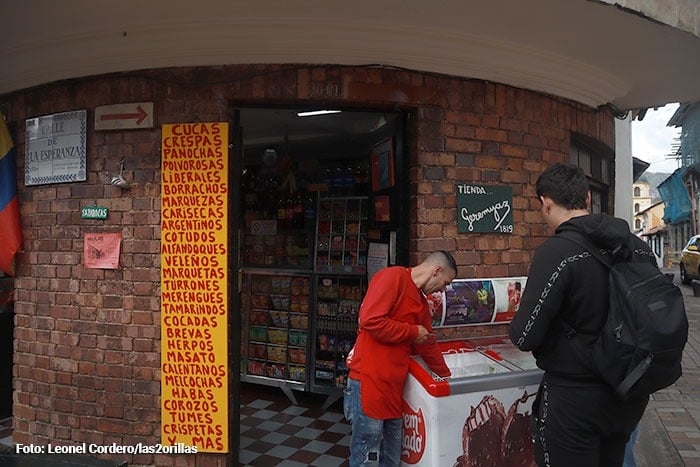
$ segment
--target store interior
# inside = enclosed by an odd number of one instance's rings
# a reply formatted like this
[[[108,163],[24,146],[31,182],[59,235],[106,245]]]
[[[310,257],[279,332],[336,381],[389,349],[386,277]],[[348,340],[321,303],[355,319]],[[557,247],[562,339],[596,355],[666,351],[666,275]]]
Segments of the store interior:
[[[284,108],[239,108],[234,111],[236,125],[234,133],[239,141],[240,201],[237,206],[240,281],[241,319],[241,382],[277,387],[294,403],[297,398],[296,391],[327,395],[326,407],[340,398],[347,376],[345,357],[354,344],[359,306],[367,286],[367,254],[370,242],[384,242],[383,233],[401,222],[391,207],[380,212],[378,199],[396,199],[401,178],[397,161],[402,145],[403,114],[399,112]],[[392,159],[381,166],[385,177],[381,185],[376,161],[379,156]]]
[[[328,109],[319,110],[268,108],[244,108],[237,110],[240,132],[242,153],[241,182],[243,210],[248,222],[252,219],[278,219],[280,204],[287,208],[302,203],[305,208],[313,197],[354,196],[369,196],[370,156],[371,147],[379,141],[396,133],[402,113]],[[301,212],[292,208],[292,212],[279,219],[283,227],[298,226],[304,222]]]
[[[240,300],[241,462],[256,466],[268,462],[299,462],[305,465],[346,465],[350,428],[343,419],[339,401],[348,376],[344,358],[354,343],[359,306],[367,286],[367,253],[370,242],[388,241],[388,233],[402,222],[395,207],[381,214],[389,218],[379,222],[377,197],[398,200],[401,164],[395,162],[403,149],[404,113],[394,112],[325,109],[271,108],[236,108],[234,114],[237,155],[240,192],[236,206],[239,282],[237,293]],[[373,156],[388,148],[393,159],[388,186],[378,186],[372,172]],[[305,114],[319,109],[327,112]]]

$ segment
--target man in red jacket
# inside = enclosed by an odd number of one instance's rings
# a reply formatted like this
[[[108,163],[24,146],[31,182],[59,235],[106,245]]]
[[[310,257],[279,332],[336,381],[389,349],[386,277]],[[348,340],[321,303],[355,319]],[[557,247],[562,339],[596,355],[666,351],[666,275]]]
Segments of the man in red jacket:
[[[443,290],[456,277],[457,269],[454,258],[448,252],[438,251],[431,254],[420,264],[412,269],[399,266],[382,269],[372,279],[359,311],[359,330],[355,346],[348,355],[347,362],[350,371],[348,385],[344,392],[344,410],[346,418],[353,424],[350,450],[350,466],[399,466],[402,443],[402,410],[403,390],[412,353],[418,353],[436,374],[445,377],[451,375],[432,333],[430,313],[426,295]]]

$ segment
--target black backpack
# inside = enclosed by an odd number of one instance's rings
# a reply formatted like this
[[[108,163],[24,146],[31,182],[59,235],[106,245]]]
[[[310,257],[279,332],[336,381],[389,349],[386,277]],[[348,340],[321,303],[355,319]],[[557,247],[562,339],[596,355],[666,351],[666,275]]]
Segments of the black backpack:
[[[603,380],[614,389],[617,396],[624,400],[648,395],[673,384],[682,374],[681,361],[688,334],[688,323],[681,290],[652,263],[636,260],[634,238],[631,233],[629,241],[613,250],[611,258],[605,258],[597,248],[586,246],[589,241],[582,235],[573,237],[569,231],[564,237],[582,247],[609,269],[609,310],[601,335],[597,337],[591,350],[591,363],[593,371]],[[575,330],[565,324],[568,338],[575,336]]]

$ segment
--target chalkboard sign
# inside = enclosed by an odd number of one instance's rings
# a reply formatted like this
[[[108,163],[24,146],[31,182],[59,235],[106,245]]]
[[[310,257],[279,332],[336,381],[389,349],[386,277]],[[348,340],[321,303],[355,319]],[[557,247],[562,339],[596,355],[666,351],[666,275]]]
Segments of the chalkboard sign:
[[[491,186],[468,184],[460,184],[456,186],[457,200],[458,233],[513,233],[512,198],[512,188],[507,186]]]

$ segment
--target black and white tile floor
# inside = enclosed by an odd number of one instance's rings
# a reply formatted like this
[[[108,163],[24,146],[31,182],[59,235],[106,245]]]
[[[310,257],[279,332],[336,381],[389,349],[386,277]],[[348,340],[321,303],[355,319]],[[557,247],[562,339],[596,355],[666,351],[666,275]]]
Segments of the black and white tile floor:
[[[239,462],[241,466],[259,466],[302,467],[307,466],[330,467],[348,467],[350,432],[350,426],[344,419],[342,412],[342,399],[334,403],[327,409],[321,408],[326,400],[325,396],[294,392],[298,405],[293,405],[280,389],[243,383],[240,397],[241,405]],[[0,452],[12,450],[12,417],[0,420]]]
[[[280,389],[244,384],[241,390],[241,407],[239,463],[243,466],[271,466],[300,467],[307,466],[330,467],[348,466],[350,427],[342,415],[342,399],[334,403],[327,409],[322,408],[326,398],[318,395],[294,393],[299,404],[293,405]]]
[[[9,418],[0,419],[0,452],[6,451],[10,451],[12,448],[12,417],[7,417]]]

